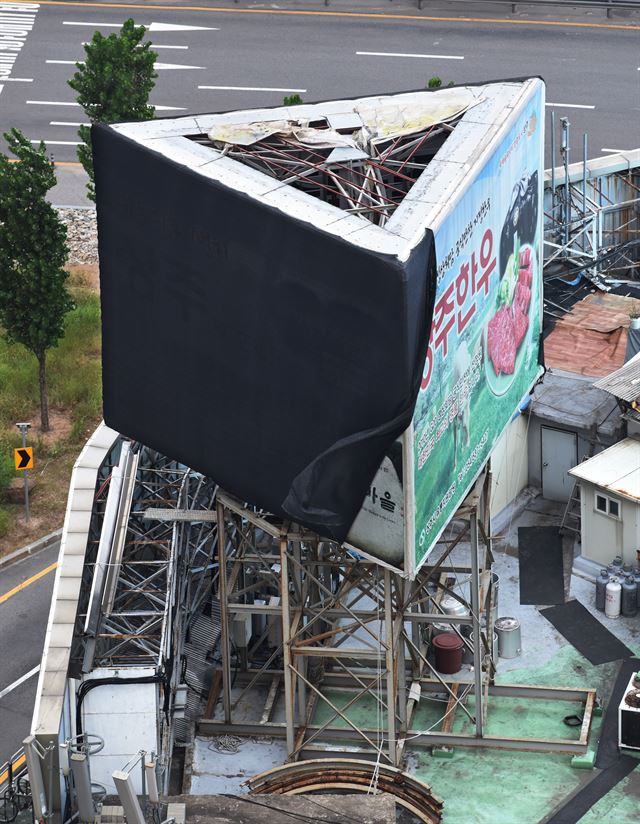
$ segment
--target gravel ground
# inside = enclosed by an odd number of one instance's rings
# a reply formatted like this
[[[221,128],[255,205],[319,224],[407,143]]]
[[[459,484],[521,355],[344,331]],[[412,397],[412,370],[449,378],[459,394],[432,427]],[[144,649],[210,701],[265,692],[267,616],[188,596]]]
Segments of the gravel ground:
[[[72,265],[93,264],[98,264],[97,230],[96,223],[96,212],[94,208],[59,208],[58,211],[60,216],[67,228],[67,241],[69,248],[68,264]]]

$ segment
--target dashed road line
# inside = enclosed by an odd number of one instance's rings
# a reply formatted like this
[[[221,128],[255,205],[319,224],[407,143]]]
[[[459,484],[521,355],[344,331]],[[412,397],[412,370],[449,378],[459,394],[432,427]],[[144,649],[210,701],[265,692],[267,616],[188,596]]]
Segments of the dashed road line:
[[[415,58],[430,59],[453,60],[464,60],[464,56],[454,55],[423,54],[413,53],[397,53],[379,52],[357,51],[355,55],[362,56],[393,57],[398,58]]]
[[[81,105],[76,102],[48,101],[36,100],[25,100],[26,104],[37,105],[57,106],[74,107],[78,107]],[[155,110],[160,111],[185,111],[186,107],[178,107],[150,104],[154,106]]]
[[[595,105],[580,104],[562,103],[553,103],[547,102],[545,105],[548,107],[566,108],[587,109],[591,110],[595,109]]]
[[[38,665],[19,678],[10,685],[1,691],[0,692],[0,699],[4,698],[7,695],[34,675],[40,671],[40,665]]]
[[[262,91],[267,92],[294,93],[306,93],[307,89],[305,89],[270,87],[256,87],[234,86],[208,85],[199,85],[198,89],[208,90],[237,91],[245,91],[258,92]]]

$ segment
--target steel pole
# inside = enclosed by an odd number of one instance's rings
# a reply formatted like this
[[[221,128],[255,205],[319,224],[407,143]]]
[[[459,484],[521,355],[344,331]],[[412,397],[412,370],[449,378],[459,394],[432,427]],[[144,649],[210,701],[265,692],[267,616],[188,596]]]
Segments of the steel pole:
[[[474,641],[475,722],[476,726],[476,737],[483,738],[483,717],[482,704],[483,700],[482,689],[482,646],[480,626],[479,560],[478,555],[479,551],[478,538],[477,509],[470,515],[471,571],[470,588]],[[493,643],[491,638],[487,643]]]

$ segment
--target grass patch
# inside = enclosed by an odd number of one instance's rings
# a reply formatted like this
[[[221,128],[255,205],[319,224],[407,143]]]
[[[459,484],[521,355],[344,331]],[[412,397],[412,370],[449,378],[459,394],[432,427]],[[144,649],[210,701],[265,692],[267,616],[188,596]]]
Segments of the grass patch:
[[[101,337],[99,296],[79,271],[70,280],[70,288],[77,306],[66,318],[65,337],[47,355],[48,393],[52,426],[51,433],[41,433],[39,419],[38,367],[36,358],[24,347],[18,344],[11,345],[0,336],[0,555],[5,554],[29,541],[62,526],[71,469],[81,447],[101,416]],[[6,490],[13,479],[20,474],[14,470],[13,449],[20,446],[20,436],[15,425],[19,420],[32,422],[27,443],[35,448],[35,468],[31,475],[36,484],[31,501],[31,519],[28,525],[24,523],[22,505],[6,503]]]

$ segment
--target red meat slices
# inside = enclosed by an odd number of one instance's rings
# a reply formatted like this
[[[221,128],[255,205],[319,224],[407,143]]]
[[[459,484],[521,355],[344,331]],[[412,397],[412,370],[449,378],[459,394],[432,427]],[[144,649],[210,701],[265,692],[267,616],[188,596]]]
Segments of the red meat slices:
[[[487,331],[487,344],[488,354],[497,375],[514,373],[517,346],[516,341],[516,333],[513,316],[510,307],[504,306],[496,312],[496,313],[489,323]]]
[[[514,311],[519,311],[525,314],[527,314],[531,297],[531,289],[527,286],[519,282],[516,286],[515,294],[513,303]]]
[[[504,374],[513,374],[515,367],[515,362],[518,348],[525,338],[529,323],[528,311],[532,293],[531,288],[533,276],[533,269],[530,247],[520,251],[520,268],[512,306],[504,306],[499,309],[489,323],[487,333],[487,344],[488,354],[497,375]]]
[[[517,308],[514,308],[513,313],[513,318],[516,350],[525,337],[529,323],[528,315]]]

